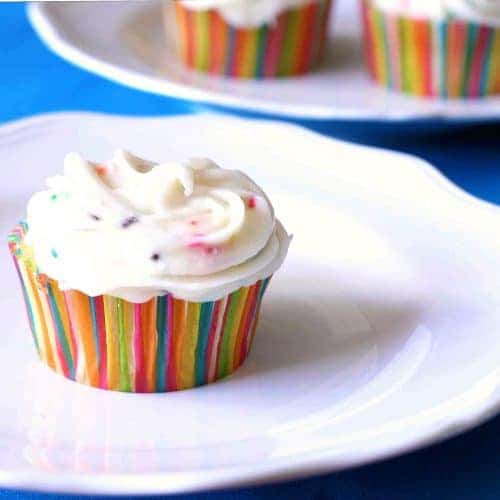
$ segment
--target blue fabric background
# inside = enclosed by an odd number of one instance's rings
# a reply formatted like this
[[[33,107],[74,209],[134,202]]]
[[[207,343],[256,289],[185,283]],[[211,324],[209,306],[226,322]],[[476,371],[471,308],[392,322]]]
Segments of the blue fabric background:
[[[278,497],[288,499],[374,500],[451,499],[497,500],[500,496],[500,417],[468,433],[430,448],[380,463],[330,475],[289,483],[242,490],[178,496],[174,498],[200,500],[265,499]],[[87,110],[134,115],[163,115],[196,112],[203,107],[188,102],[149,95],[107,81],[73,67],[49,52],[38,39],[27,22],[24,4],[0,4],[0,123],[39,113],[66,110]],[[482,125],[468,125],[457,122],[445,128],[431,122],[398,126],[375,123],[320,123],[299,121],[299,123],[326,134],[362,143],[400,150],[420,156],[430,161],[452,180],[468,191],[491,202],[500,203],[500,121]],[[46,495],[0,490],[0,500],[18,500],[45,499]]]

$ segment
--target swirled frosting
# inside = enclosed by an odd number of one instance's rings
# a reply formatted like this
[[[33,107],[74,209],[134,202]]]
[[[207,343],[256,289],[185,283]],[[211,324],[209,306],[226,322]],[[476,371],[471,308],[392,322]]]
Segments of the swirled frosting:
[[[273,23],[281,12],[303,6],[307,4],[322,1],[320,0],[181,0],[182,4],[187,8],[194,10],[201,10],[216,9],[227,22],[232,25],[242,27],[254,27]]]
[[[438,20],[443,20],[449,18],[456,18],[481,23],[496,25],[500,25],[500,0],[373,0],[378,7],[387,11],[416,17],[423,17]]]
[[[144,302],[154,296],[171,293],[180,298],[195,301],[215,300],[239,288],[271,275],[281,264],[288,250],[289,237],[274,216],[273,208],[262,190],[241,172],[223,169],[207,159],[196,159],[183,163],[156,164],[136,157],[124,151],[117,151],[107,165],[101,165],[87,161],[74,152],[65,158],[64,174],[47,179],[48,190],[34,194],[28,205],[28,244],[32,247],[39,270],[59,282],[61,288],[79,290],[91,296],[107,294],[135,302]]]

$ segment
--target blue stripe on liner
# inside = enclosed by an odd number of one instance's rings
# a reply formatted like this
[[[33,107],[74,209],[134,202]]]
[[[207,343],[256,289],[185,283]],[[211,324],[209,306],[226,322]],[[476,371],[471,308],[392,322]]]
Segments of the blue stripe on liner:
[[[224,74],[230,77],[231,73],[231,68],[234,57],[235,47],[235,29],[230,26],[228,33],[228,47],[226,55],[227,55],[225,63]]]
[[[167,324],[166,319],[168,316],[168,306],[167,295],[165,295],[157,298],[156,312],[157,314],[156,326],[158,339],[157,348],[156,380],[156,391],[166,391],[166,356],[165,358],[166,340],[167,335],[166,328]]]
[[[201,385],[207,383],[206,376],[206,354],[211,322],[214,306],[214,302],[205,302],[201,304],[199,320],[199,331],[197,344],[195,354],[195,385]]]
[[[265,25],[260,28],[259,33],[259,40],[257,52],[257,59],[256,78],[262,78],[264,75],[265,50],[266,49],[269,30],[267,25]]]
[[[99,350],[98,327],[97,322],[97,318],[94,299],[91,297],[89,297],[89,301],[91,312],[93,331],[93,335],[94,341],[97,357],[97,366],[100,366],[100,360],[101,354]]]

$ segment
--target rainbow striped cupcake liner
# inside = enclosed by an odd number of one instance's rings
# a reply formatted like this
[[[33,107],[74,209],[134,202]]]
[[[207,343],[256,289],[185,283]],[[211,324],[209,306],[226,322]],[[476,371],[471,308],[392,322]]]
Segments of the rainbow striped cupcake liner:
[[[372,0],[361,0],[364,31],[366,60],[371,77],[380,84],[389,88],[410,94],[427,97],[454,98],[471,98],[500,93],[500,29],[484,25],[455,20],[445,21],[437,21],[417,19],[391,14],[375,7]]]
[[[304,74],[318,66],[323,57],[327,39],[328,21],[332,0],[313,0],[308,4],[302,7],[285,11],[279,15],[275,23],[251,29],[237,28],[228,24],[215,9],[209,10],[194,10],[186,8],[181,2],[175,2],[181,58],[187,66],[203,72],[234,77],[250,78],[280,77]]]
[[[133,303],[107,295],[91,297],[75,290],[61,291],[57,282],[38,272],[29,246],[24,243],[27,225],[21,222],[9,236],[9,246],[22,286],[28,316],[35,345],[42,361],[52,369],[70,379],[98,388],[129,392],[165,392],[191,388],[213,382],[232,373],[244,362],[251,347],[257,326],[261,301],[270,278],[261,280],[250,286],[241,288],[217,301],[199,303],[182,300],[169,295],[156,297],[145,303]]]

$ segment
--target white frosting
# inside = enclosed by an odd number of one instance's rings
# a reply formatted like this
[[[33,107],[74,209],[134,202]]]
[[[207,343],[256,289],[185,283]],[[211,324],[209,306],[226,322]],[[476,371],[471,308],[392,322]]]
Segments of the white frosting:
[[[500,0],[373,0],[375,5],[379,8],[387,11],[419,18],[419,17],[430,18],[436,20],[444,20],[450,18],[456,18],[481,23],[496,25],[500,25]]]
[[[240,27],[255,27],[267,24],[272,24],[281,12],[308,4],[320,1],[321,0],[181,0],[182,4],[187,8],[194,10],[202,10],[217,9],[221,15],[229,24]]]
[[[289,237],[274,216],[273,208],[262,190],[241,172],[222,169],[209,160],[199,159],[183,163],[154,164],[119,150],[105,167],[87,161],[77,154],[71,152],[65,159],[64,174],[47,179],[48,190],[34,194],[28,205],[28,244],[32,246],[39,270],[59,282],[61,288],[79,290],[91,296],[108,294],[138,303],[168,292],[179,298],[195,301],[215,300],[237,289],[269,276],[281,265],[288,249]]]

